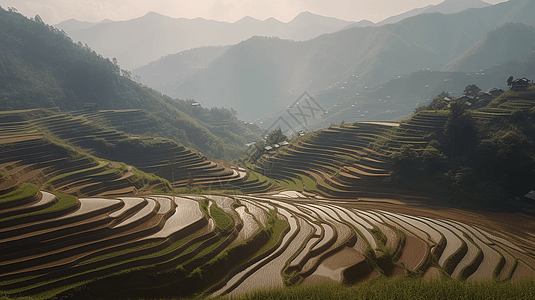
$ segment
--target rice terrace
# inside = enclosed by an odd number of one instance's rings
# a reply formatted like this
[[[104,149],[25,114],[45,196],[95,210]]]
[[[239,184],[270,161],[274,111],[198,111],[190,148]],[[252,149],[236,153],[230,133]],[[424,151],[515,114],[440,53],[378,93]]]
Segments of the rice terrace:
[[[29,19],[12,7],[0,9],[0,299],[526,299],[535,299],[535,66],[535,27],[535,2],[524,0],[511,0],[494,4],[447,0],[434,10],[412,15],[393,16],[390,23],[354,23],[326,18],[306,12],[278,27],[292,33],[288,39],[256,35],[234,45],[232,40],[213,40],[233,46],[192,46],[132,71],[120,68],[119,61],[123,59],[133,66],[144,45],[131,46],[129,58],[108,58],[69,36],[103,38],[94,44],[113,42],[109,35],[128,45],[132,36],[157,42],[163,32],[147,38],[138,21],[149,31],[163,16],[153,13],[133,21],[90,23],[70,20],[51,27],[38,15]],[[209,30],[196,28],[208,38],[231,29],[241,33],[276,19],[254,22],[247,18],[235,23],[212,22]],[[170,29],[178,21],[194,29],[207,19],[165,19]],[[239,109],[203,105],[216,98]],[[465,20],[486,20],[477,25]],[[148,77],[149,87],[138,74]]]
[[[351,284],[400,275],[429,279],[448,277],[469,282],[516,281],[535,276],[535,259],[532,234],[535,218],[526,214],[477,211],[440,206],[426,195],[384,185],[384,179],[390,176],[391,152],[405,144],[429,144],[426,137],[430,131],[442,128],[447,117],[431,111],[422,111],[404,123],[366,122],[328,128],[295,140],[282,151],[263,154],[249,170],[231,164],[207,160],[169,140],[151,138],[150,143],[95,123],[97,119],[111,114],[127,123],[143,115],[136,111],[83,112],[66,114],[41,109],[1,113],[1,164],[3,175],[1,185],[1,289],[9,296],[31,295],[37,298],[74,297],[78,299],[186,296],[195,294],[238,295],[260,289],[331,282]],[[129,165],[98,158],[86,153],[87,146],[97,138],[115,146],[107,152],[112,158],[119,144],[134,141],[130,147],[141,147],[138,151],[123,150],[123,158]],[[497,107],[472,113],[480,118],[497,118],[515,111]],[[174,181],[167,182],[170,169],[175,170]]]

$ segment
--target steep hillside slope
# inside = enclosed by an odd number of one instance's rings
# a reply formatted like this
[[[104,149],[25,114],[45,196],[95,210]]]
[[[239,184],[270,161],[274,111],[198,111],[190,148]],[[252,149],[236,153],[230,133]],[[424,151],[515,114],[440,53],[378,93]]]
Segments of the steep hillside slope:
[[[438,14],[424,14],[409,18],[395,24],[378,27],[352,28],[304,42],[294,42],[256,37],[232,47],[209,66],[188,78],[172,95],[195,99],[209,105],[216,102],[222,106],[244,107],[238,111],[242,115],[246,115],[252,120],[265,113],[266,106],[262,104],[270,101],[270,107],[285,106],[295,98],[293,94],[299,94],[305,90],[311,93],[327,89],[338,82],[351,82],[354,86],[362,88],[375,85],[386,80],[420,69],[439,69],[459,56],[493,29],[511,20],[531,24],[535,19],[529,12],[535,12],[535,5],[532,1],[516,0],[484,8],[467,10],[459,13],[448,15]],[[256,103],[261,103],[256,109],[252,100]]]
[[[393,24],[398,22],[404,19],[412,17],[420,14],[427,13],[433,13],[437,12],[445,14],[450,14],[460,12],[470,8],[481,8],[486,7],[491,5],[481,0],[472,0],[468,1],[464,0],[446,0],[436,5],[430,5],[420,8],[413,9],[404,13],[384,19],[375,25],[380,26],[387,24]]]
[[[154,189],[169,191],[173,188],[184,188],[229,189],[250,192],[267,191],[272,185],[268,182],[259,180],[248,172],[228,163],[209,160],[200,153],[169,139],[144,135],[129,135],[116,128],[128,128],[132,131],[144,132],[154,121],[145,110],[111,110],[95,112],[85,111],[76,111],[69,114],[43,109],[0,112],[0,171],[20,181],[33,183],[48,190],[55,190],[77,195],[110,195],[146,193]],[[223,148],[220,144],[213,148]],[[245,136],[246,132],[240,133]]]
[[[241,149],[246,141],[241,137],[231,133],[215,129],[183,111],[191,110],[191,102],[172,99],[133,81],[130,72],[121,69],[116,62],[105,58],[80,43],[76,45],[63,33],[52,27],[45,24],[38,18],[30,20],[17,13],[0,9],[0,110],[58,107],[61,111],[80,110],[88,103],[96,104],[99,109],[141,109],[148,110],[155,122],[145,130],[156,135],[175,139],[187,146],[195,148],[212,157],[230,159],[239,155],[236,150]]]
[[[462,72],[466,72],[482,70],[492,66],[501,64],[509,60],[518,60],[524,58],[527,54],[532,53],[535,49],[535,28],[523,24],[509,23],[501,27],[492,31],[484,38],[475,44],[454,60],[443,67],[442,71]]]
[[[515,92],[509,91],[490,102],[493,96],[489,94],[484,94],[486,106],[465,113],[457,111],[457,115],[447,109],[428,108],[401,123],[381,122],[359,122],[334,126],[311,133],[293,142],[285,149],[269,151],[255,161],[255,170],[267,176],[290,185],[301,185],[304,190],[314,191],[323,195],[348,198],[417,199],[421,192],[426,192],[428,197],[443,199],[439,202],[460,206],[501,211],[510,210],[523,210],[525,203],[521,198],[533,188],[535,164],[535,153],[532,146],[535,142],[535,130],[533,126],[535,100],[535,85],[525,91]],[[394,190],[408,188],[417,194],[399,193]]]
[[[133,70],[132,73],[140,77],[141,82],[165,94],[171,94],[177,87],[183,83],[185,79],[201,69],[208,67],[210,63],[225,52],[231,46],[214,47],[204,47],[187,50],[174,54],[168,55],[139,68]]]
[[[514,60],[508,60],[503,63],[482,70],[476,69],[471,72],[452,72],[429,70],[425,69],[412,72],[384,82],[373,87],[359,88],[354,82],[354,77],[344,82],[340,82],[327,90],[315,94],[314,98],[330,113],[308,125],[309,130],[315,130],[327,127],[331,124],[339,124],[343,121],[347,122],[362,121],[391,120],[400,120],[409,117],[416,107],[429,104],[434,97],[442,92],[447,92],[456,97],[461,96],[466,86],[474,84],[484,91],[494,88],[500,88],[507,91],[507,84],[506,79],[510,76],[517,78],[535,78],[535,52],[529,50],[526,55],[521,56]],[[264,123],[270,124],[274,119],[263,119]],[[490,48],[483,51],[492,53],[494,49]],[[500,27],[495,31],[501,31]],[[494,35],[494,31],[488,35]],[[495,41],[500,45],[500,41]]]
[[[480,0],[446,0],[438,4],[428,8],[421,13],[432,13],[439,12],[445,14],[450,14],[460,12],[472,8],[482,8],[492,6],[488,3]]]

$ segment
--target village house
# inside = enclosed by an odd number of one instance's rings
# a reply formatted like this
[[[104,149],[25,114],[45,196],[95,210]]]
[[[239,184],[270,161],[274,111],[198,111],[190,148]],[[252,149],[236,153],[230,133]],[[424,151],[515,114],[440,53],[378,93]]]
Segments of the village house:
[[[528,88],[533,82],[526,78],[518,78],[514,80],[513,81],[511,77],[508,80],[508,85],[510,89],[511,90],[516,92],[519,91],[526,91]]]

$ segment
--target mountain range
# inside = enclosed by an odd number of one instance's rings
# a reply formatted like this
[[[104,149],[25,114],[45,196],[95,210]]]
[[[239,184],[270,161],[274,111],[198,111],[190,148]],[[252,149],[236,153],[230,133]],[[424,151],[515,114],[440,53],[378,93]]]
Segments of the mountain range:
[[[393,24],[398,22],[404,19],[415,16],[420,14],[431,13],[440,12],[438,13],[448,14],[460,12],[472,8],[481,8],[490,6],[490,4],[480,0],[447,0],[435,5],[428,5],[421,8],[417,8],[413,9],[401,14],[389,17],[373,25],[380,26],[387,24]]]
[[[168,55],[133,71],[143,83],[171,96],[198,101],[205,107],[220,106],[236,108],[242,119],[250,121],[263,117],[268,112],[287,105],[304,91],[316,94],[325,107],[358,99],[373,87],[418,70],[441,70],[450,72],[483,70],[510,59],[516,59],[530,51],[530,29],[526,26],[514,29],[503,25],[509,22],[530,24],[534,22],[532,1],[515,0],[491,6],[483,1],[446,0],[441,4],[411,11],[399,16],[401,22],[390,24],[396,20],[390,18],[376,24],[366,21],[355,23],[319,16],[306,12],[285,24],[272,18],[262,21],[246,17],[235,24],[197,19],[193,20],[175,19],[152,13],[137,19],[121,22],[106,20],[96,24],[71,20],[61,23],[66,32],[90,33],[100,41],[119,42],[131,50],[124,53],[135,56],[136,51],[149,51],[166,48],[159,45],[167,33],[153,29],[159,26],[165,27],[165,31],[180,33],[186,28],[176,31],[173,24],[198,24],[212,24],[213,28],[231,28],[234,33],[240,32],[247,36],[262,28],[285,28],[285,34],[303,32],[302,28],[331,28],[335,32],[304,41],[280,38],[275,35],[269,37],[253,36],[233,46],[214,46],[195,48]],[[429,99],[429,92],[423,92],[406,105],[411,107]],[[508,41],[497,48],[489,31],[497,29],[493,34],[499,41],[504,34]],[[183,44],[192,40],[188,35],[179,36],[178,41]],[[513,33],[520,32],[521,41],[516,41]],[[152,29],[151,43],[144,39]],[[449,79],[445,76],[430,76],[442,80]],[[444,86],[439,82],[433,82],[430,86]],[[130,43],[136,41],[143,45],[138,47]],[[446,15],[436,12],[457,12]],[[455,86],[456,91],[465,87]],[[400,118],[399,113],[390,117]],[[333,27],[347,29],[337,31]]]
[[[399,121],[411,115],[416,107],[429,104],[434,97],[444,91],[455,97],[461,96],[466,86],[474,84],[484,91],[493,88],[508,89],[506,79],[510,76],[517,78],[535,78],[535,46],[534,27],[515,23],[509,23],[489,32],[485,37],[464,53],[441,70],[422,69],[411,72],[363,89],[355,85],[353,81],[341,82],[328,89],[316,93],[314,97],[329,113],[322,118],[316,120],[306,127],[310,130],[315,130],[329,126],[334,123],[361,121],[394,120]],[[282,113],[280,111],[259,120],[265,124],[270,124]]]
[[[335,88],[342,89],[354,89],[358,92],[377,85],[387,80],[422,69],[439,70],[462,55],[478,42],[486,37],[487,33],[509,22],[532,24],[535,20],[535,2],[526,0],[513,0],[499,4],[477,9],[470,9],[454,14],[428,13],[405,19],[401,22],[375,27],[352,28],[334,33],[323,35],[309,41],[295,41],[263,37],[254,37],[231,47],[207,66],[184,79],[170,95],[174,97],[192,98],[206,106],[223,106],[237,109],[241,117],[250,120],[255,120],[270,110],[288,105],[304,91],[315,93]],[[486,65],[481,65],[477,71],[502,62],[487,60]]]
[[[173,99],[147,87],[134,82],[129,71],[120,68],[115,61],[106,58],[81,43],[75,43],[63,32],[42,22],[39,18],[29,19],[14,11],[0,8],[0,111],[42,108],[48,108],[58,111],[80,111],[88,107],[103,110],[132,109],[145,111],[141,113],[150,120],[147,124],[136,129],[130,125],[120,129],[130,134],[161,136],[173,139],[188,147],[192,147],[211,157],[223,159],[237,158],[245,143],[255,135],[256,127],[247,125],[237,119],[231,111],[224,109],[208,109],[192,105],[192,101]]]
[[[80,22],[73,19],[59,23],[56,27],[63,30],[75,41],[81,41],[106,57],[116,57],[121,67],[131,70],[142,66],[163,56],[202,46],[215,46],[236,44],[255,35],[266,36],[277,36],[285,39],[302,40],[307,40],[326,33],[331,33],[344,28],[353,22],[345,21],[334,18],[321,16],[306,12],[301,13],[288,23],[284,23],[273,18],[262,21],[249,17],[245,17],[233,23],[202,19],[171,18],[151,11],[142,17],[126,21],[111,21],[107,20],[97,23]]]
[[[74,19],[64,21],[54,26],[65,31],[74,40],[87,44],[105,57],[111,58],[116,57],[123,68],[130,70],[140,67],[161,57],[198,47],[209,46],[234,45],[255,35],[262,36],[273,36],[300,41],[311,39],[323,34],[334,32],[352,27],[378,26],[395,23],[404,19],[418,14],[435,12],[448,13],[458,12],[471,8],[480,8],[490,5],[480,0],[447,0],[437,5],[431,5],[406,12],[399,15],[390,17],[376,24],[367,20],[353,22],[322,16],[308,12],[302,12],[289,22],[285,23],[272,18],[262,21],[249,17],[245,17],[238,21],[233,23],[201,19],[172,18],[157,13],[151,12],[142,17],[125,21],[113,21],[106,19],[98,23],[78,21]]]
[[[508,23],[490,32],[482,39],[469,48],[461,55],[443,67],[442,71],[457,71],[466,72],[475,71],[487,68],[493,65],[500,64],[512,59],[516,59],[524,57],[535,50],[535,29],[534,27],[516,23]]]

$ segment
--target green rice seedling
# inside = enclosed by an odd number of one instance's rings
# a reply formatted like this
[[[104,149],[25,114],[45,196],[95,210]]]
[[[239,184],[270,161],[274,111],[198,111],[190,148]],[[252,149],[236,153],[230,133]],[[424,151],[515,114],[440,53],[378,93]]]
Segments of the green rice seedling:
[[[34,197],[38,192],[38,188],[37,186],[33,184],[25,183],[20,186],[20,188],[0,196],[0,204],[7,203],[13,201]]]
[[[32,215],[36,215],[46,213],[63,210],[74,205],[78,202],[78,199],[74,196],[62,193],[56,193],[57,198],[58,196],[58,201],[53,205],[45,209],[29,213],[16,215],[2,219],[0,219],[0,223],[1,222],[17,218],[24,217]]]
[[[229,233],[234,227],[234,223],[233,219],[229,216],[214,203],[210,206],[210,214],[211,216],[214,220],[216,224],[217,230],[221,231],[223,233]]]

